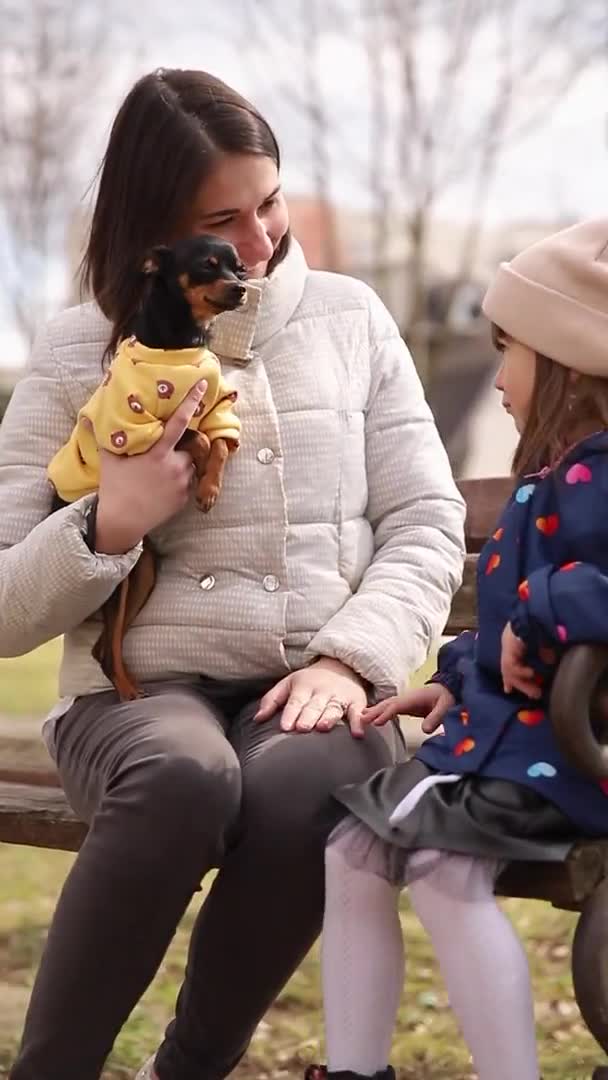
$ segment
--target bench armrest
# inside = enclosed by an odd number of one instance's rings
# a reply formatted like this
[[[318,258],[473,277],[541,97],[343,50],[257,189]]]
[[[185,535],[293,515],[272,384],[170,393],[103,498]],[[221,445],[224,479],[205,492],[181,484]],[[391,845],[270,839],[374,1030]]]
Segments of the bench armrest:
[[[598,644],[577,644],[568,649],[560,661],[551,690],[549,712],[559,747],[566,760],[586,775],[599,779],[608,779],[608,744],[600,741],[608,736],[608,712],[599,708],[594,700],[602,676],[608,676],[608,645]]]

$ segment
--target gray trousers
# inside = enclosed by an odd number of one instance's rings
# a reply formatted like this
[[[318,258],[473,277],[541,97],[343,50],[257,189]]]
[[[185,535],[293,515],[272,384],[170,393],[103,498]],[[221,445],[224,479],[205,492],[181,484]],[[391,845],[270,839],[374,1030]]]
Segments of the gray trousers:
[[[344,725],[328,733],[281,733],[278,715],[262,725],[252,722],[257,702],[268,683],[225,684],[202,679],[194,683],[155,684],[143,700],[121,704],[112,690],[79,699],[59,722],[56,734],[57,763],[69,803],[91,828],[63,887],[30,1001],[20,1052],[11,1072],[11,1080],[97,1080],[118,1033],[155,974],[191,898],[210,868],[221,868],[195,922],[187,965],[174,1016],[155,1059],[160,1080],[214,1080],[226,1076],[244,1053],[257,1025],[320,932],[324,895],[324,849],[326,839],[342,812],[330,795],[341,784],[360,781],[402,755],[403,747],[395,727],[372,728],[362,742],[354,740]]]

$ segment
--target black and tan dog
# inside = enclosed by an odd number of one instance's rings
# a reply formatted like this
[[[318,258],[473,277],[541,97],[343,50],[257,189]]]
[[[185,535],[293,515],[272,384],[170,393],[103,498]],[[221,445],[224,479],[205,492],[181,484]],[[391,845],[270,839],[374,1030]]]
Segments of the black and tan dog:
[[[199,235],[170,247],[158,246],[147,255],[141,268],[147,279],[142,303],[100,386],[79,413],[72,435],[50,463],[48,475],[56,493],[54,510],[97,489],[99,478],[99,447],[118,454],[144,453],[161,438],[166,420],[196,383],[206,379],[207,390],[177,448],[190,452],[196,471],[196,497],[200,509],[210,511],[220,493],[226,459],[239,446],[240,423],[232,408],[237,394],[222,378],[219,361],[207,345],[212,320],[222,312],[238,308],[246,302],[245,272],[232,245],[213,236]],[[156,579],[156,555],[147,537],[143,552],[133,571],[102,608],[104,629],[92,652],[124,701],[141,695],[140,689],[124,665],[122,650],[124,635],[150,595]]]

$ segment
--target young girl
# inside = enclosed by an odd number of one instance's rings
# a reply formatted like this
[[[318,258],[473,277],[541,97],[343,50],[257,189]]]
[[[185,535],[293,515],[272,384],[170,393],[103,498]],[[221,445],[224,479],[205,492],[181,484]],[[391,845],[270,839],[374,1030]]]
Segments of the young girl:
[[[452,1004],[481,1080],[538,1080],[533,1007],[526,957],[511,925],[494,898],[495,879],[506,860],[563,860],[576,839],[608,834],[608,789],[574,770],[560,754],[547,713],[552,677],[563,650],[575,642],[608,640],[608,219],[580,224],[536,244],[499,270],[483,302],[502,361],[496,384],[521,436],[514,460],[515,490],[478,562],[479,633],[464,633],[440,649],[438,670],[428,686],[367,708],[364,721],[379,726],[403,713],[426,716],[423,728],[429,734],[443,724],[443,732],[426,741],[412,761],[383,769],[366,782],[341,788],[337,797],[352,812],[334,833],[326,853],[327,890],[323,945],[323,971],[329,1075],[391,1077],[387,1063],[403,977],[403,946],[397,907],[399,887],[408,883],[413,907],[433,941]]]

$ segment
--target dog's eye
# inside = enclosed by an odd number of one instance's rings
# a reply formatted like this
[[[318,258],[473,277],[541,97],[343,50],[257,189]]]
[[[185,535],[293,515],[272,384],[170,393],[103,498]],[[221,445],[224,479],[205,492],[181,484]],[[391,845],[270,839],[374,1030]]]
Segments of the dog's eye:
[[[202,283],[218,277],[218,263],[211,258],[197,260],[197,261],[191,268],[189,274],[191,280],[195,283]]]

